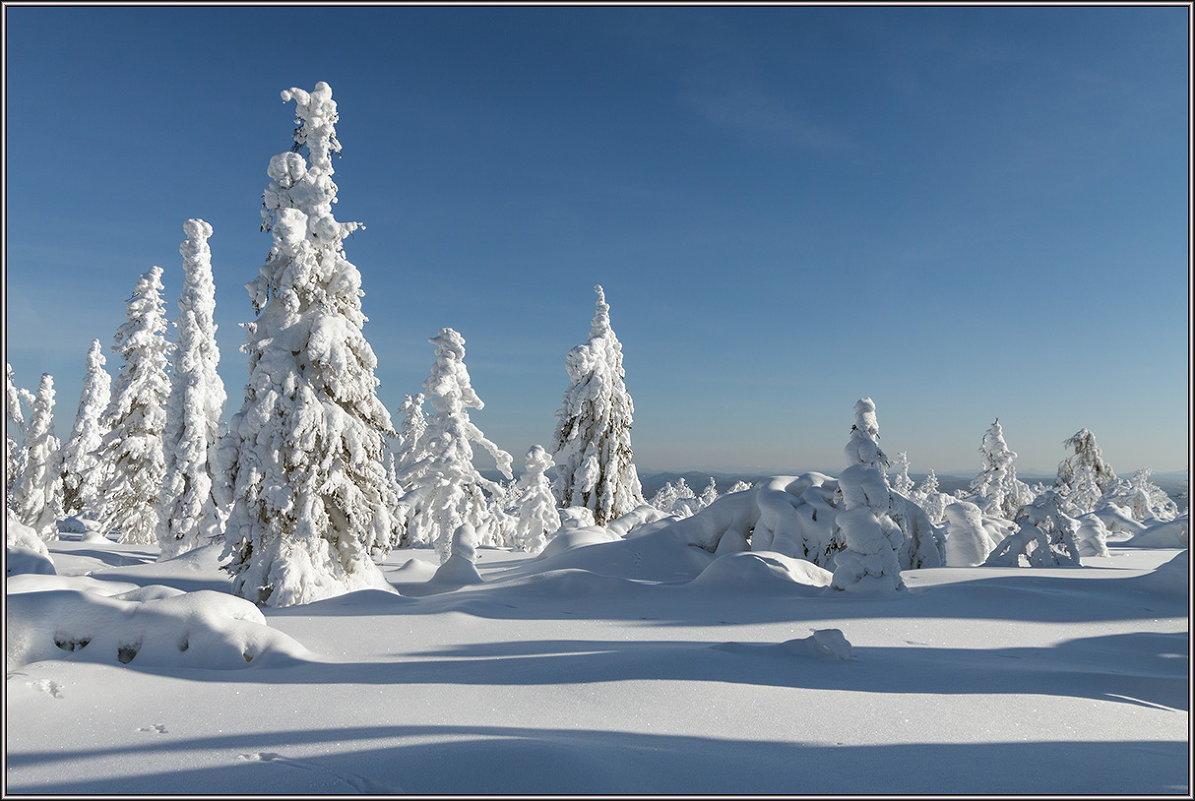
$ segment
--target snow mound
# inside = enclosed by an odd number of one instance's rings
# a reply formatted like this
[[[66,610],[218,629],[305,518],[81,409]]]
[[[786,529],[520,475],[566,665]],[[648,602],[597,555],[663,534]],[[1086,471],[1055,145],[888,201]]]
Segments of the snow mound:
[[[540,560],[544,560],[563,552],[576,548],[597,543],[611,542],[621,538],[617,535],[613,534],[604,527],[593,525],[559,530],[548,542],[544,549],[535,557]]]
[[[185,593],[165,587],[144,587],[109,596],[72,589],[55,589],[36,592],[9,593],[7,597],[6,640],[7,667],[10,672],[19,665],[50,659],[65,659],[146,667],[233,669],[277,661],[277,657],[306,658],[308,651],[287,635],[269,628],[261,611],[253,603],[228,594],[207,590]]]
[[[18,550],[18,559],[22,559],[25,555],[19,552],[27,551],[44,558],[52,567],[53,563],[46,544],[33,528],[20,521],[11,509],[6,509],[6,548],[10,554],[7,571],[8,575],[17,572],[43,572],[41,571],[14,571],[11,553]],[[54,572],[52,568],[49,572]]]
[[[699,575],[690,582],[690,586],[714,589],[730,589],[738,591],[773,587],[799,585],[820,591],[831,584],[832,573],[806,560],[787,556],[777,552],[757,551],[732,553],[715,558]]]
[[[833,661],[849,660],[855,658],[852,646],[839,628],[814,629],[809,637],[789,640],[776,644],[761,645],[754,643],[731,642],[715,644],[711,647],[717,650],[739,655],[756,655],[765,654],[777,658],[797,657]]]
[[[581,569],[569,568],[535,574],[515,582],[523,589],[540,596],[565,599],[610,597],[623,598],[638,588],[650,585],[620,577],[600,574]]]
[[[1185,548],[1189,547],[1189,514],[1184,514],[1172,520],[1158,523],[1145,528],[1131,538],[1120,543],[1122,546],[1135,547],[1170,548],[1176,547]]]
[[[1190,590],[1189,550],[1183,550],[1167,562],[1149,573],[1134,579],[1138,586],[1152,592],[1160,594],[1182,598],[1187,598]]]
[[[603,575],[647,581],[679,583],[690,581],[703,571],[714,557],[711,553],[691,545],[677,535],[672,526],[640,536],[610,541],[598,541],[561,550],[552,546],[561,538],[569,536],[572,532],[562,532],[553,539],[540,557],[521,567],[513,569],[504,576],[520,575],[573,568]]]
[[[789,640],[782,643],[780,648],[791,654],[801,656],[813,656],[837,660],[855,659],[852,646],[839,628],[816,629],[809,637]]]
[[[52,559],[47,555],[31,549],[22,547],[6,547],[6,577],[11,577],[24,574],[43,575],[54,575],[56,571]]]
[[[104,596],[113,596],[134,591],[140,586],[134,583],[99,579],[88,576],[38,575],[28,574],[11,576],[6,582],[5,590],[8,596],[22,593],[64,590],[93,593]]]

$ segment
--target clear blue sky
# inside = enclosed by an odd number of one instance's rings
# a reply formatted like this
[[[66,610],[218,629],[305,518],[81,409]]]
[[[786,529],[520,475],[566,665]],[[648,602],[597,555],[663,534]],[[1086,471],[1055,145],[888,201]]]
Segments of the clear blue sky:
[[[290,149],[294,107],[279,91],[327,80],[339,105],[338,219],[366,224],[345,246],[361,273],[382,399],[394,415],[404,393],[418,392],[434,357],[427,339],[446,325],[463,333],[473,385],[487,406],[472,419],[521,465],[528,446],[548,444],[567,379],[564,354],[587,337],[596,283],[604,285],[636,409],[633,442],[639,469],[839,470],[858,397],[876,401],[882,448],[907,452],[914,471],[976,473],[981,435],[998,416],[1021,471],[1052,470],[1067,453],[1061,442],[1082,427],[1092,429],[1114,469],[1183,470],[1190,455],[1189,7],[370,7],[5,7],[6,149],[6,351],[18,384],[35,391],[41,372],[55,375],[60,433],[74,420],[89,341],[110,345],[137,277],[155,263],[164,269],[168,317],[176,317],[185,218],[210,221],[227,416],[239,408],[247,373],[240,323],[253,318],[245,287],[271,247],[258,216],[269,156]]]

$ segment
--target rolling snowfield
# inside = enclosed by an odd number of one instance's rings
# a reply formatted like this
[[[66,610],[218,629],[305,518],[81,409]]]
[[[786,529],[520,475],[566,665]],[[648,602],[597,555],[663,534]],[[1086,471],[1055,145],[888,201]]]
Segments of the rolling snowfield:
[[[828,570],[768,551],[708,554],[655,527],[647,535],[605,536],[591,529],[561,532],[538,557],[501,548],[464,549],[442,566],[431,547],[395,549],[381,566],[394,591],[364,590],[287,608],[260,608],[231,594],[214,545],[159,562],[157,548],[73,533],[47,544],[56,574],[32,572],[9,552],[7,585],[6,794],[614,794],[1189,794],[1189,551],[1179,547],[1132,547],[1110,538],[1108,557],[1084,557],[1080,568],[952,567],[903,570],[906,592],[873,596],[831,590]]]

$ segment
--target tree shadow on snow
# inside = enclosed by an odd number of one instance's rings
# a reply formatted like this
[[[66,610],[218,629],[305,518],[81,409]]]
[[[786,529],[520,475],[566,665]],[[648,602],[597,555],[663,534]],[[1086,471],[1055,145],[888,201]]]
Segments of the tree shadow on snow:
[[[141,746],[9,753],[7,792],[59,794],[254,794],[268,788],[272,794],[328,793],[417,794],[881,794],[1148,794],[1188,792],[1187,743],[1175,741],[1051,741],[853,745],[801,742],[799,710],[776,710],[793,718],[793,741],[751,740],[586,729],[472,725],[396,725],[273,731],[186,738],[163,737]],[[79,760],[93,760],[104,775],[77,781],[24,778],[36,770]],[[201,756],[220,764],[198,768],[183,767]],[[105,769],[104,759],[124,762],[119,776]],[[345,743],[361,743],[357,750],[345,750]]]
[[[853,658],[839,659],[793,640],[788,643],[757,643],[692,641],[564,640],[510,641],[451,646],[434,651],[397,655],[374,662],[299,662],[286,669],[251,671],[163,671],[146,666],[145,673],[184,676],[189,679],[272,684],[449,684],[503,686],[558,685],[652,680],[659,681],[726,683],[813,690],[934,695],[1042,695],[1096,700],[1188,711],[1189,683],[1188,633],[1132,633],[1074,639],[1051,646],[974,649],[926,647],[914,644],[898,647],[874,647],[853,643]]]

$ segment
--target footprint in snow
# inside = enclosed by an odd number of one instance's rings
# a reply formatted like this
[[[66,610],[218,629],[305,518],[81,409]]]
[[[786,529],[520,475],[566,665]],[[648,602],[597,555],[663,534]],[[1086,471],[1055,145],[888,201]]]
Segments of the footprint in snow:
[[[32,689],[39,690],[48,694],[54,698],[62,698],[62,685],[55,681],[48,679],[40,679],[26,683]]]

